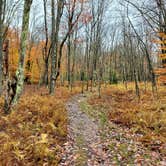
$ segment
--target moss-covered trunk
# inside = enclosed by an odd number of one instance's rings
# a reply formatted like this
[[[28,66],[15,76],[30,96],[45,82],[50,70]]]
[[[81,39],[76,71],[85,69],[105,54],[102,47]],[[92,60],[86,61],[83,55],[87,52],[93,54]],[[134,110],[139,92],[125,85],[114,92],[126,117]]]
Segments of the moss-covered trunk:
[[[24,5],[23,17],[22,22],[22,26],[21,39],[20,46],[19,61],[18,68],[16,74],[17,81],[16,88],[16,93],[12,102],[12,104],[16,104],[18,101],[23,90],[24,80],[24,72],[25,58],[26,54],[27,40],[28,34],[29,22],[30,10],[32,2],[32,0],[25,0]]]

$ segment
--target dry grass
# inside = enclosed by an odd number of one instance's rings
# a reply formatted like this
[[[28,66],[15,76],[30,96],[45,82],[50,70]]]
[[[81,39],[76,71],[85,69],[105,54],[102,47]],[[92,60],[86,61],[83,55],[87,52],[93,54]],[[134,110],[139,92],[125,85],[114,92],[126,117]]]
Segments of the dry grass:
[[[59,154],[61,153],[61,146],[64,142],[66,138],[67,132],[67,114],[64,103],[70,96],[80,91],[77,87],[74,92],[70,93],[67,89],[63,88],[57,88],[55,96],[49,96],[47,90],[43,88],[37,90],[36,86],[27,86],[25,91],[19,103],[13,110],[11,114],[7,116],[4,115],[2,109],[3,101],[1,98],[0,103],[1,114],[0,117],[0,165],[37,165],[41,165],[45,164],[50,165],[58,165],[60,158]]]
[[[92,97],[89,102],[92,105],[97,109],[100,110],[104,108],[108,111],[109,120],[120,125],[126,126],[131,128],[133,132],[138,133],[143,136],[139,140],[143,142],[147,146],[151,147],[152,149],[156,150],[156,149],[161,151],[161,153],[166,154],[166,152],[163,147],[166,142],[166,87],[158,87],[158,99],[154,98],[150,90],[149,84],[146,92],[141,84],[141,97],[140,101],[136,98],[134,90],[134,84],[130,83],[127,91],[124,86],[125,85],[119,84],[121,85],[113,85],[107,88],[103,88],[102,93],[103,95],[101,99],[98,99],[97,95]]]

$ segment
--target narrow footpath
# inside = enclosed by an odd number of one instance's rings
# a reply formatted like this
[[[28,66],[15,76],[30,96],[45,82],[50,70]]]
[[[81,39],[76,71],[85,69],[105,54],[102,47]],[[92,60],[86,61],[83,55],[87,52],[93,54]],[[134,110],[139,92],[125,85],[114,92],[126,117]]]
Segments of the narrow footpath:
[[[150,152],[147,148],[143,147],[141,143],[135,142],[132,140],[132,136],[128,133],[128,129],[124,130],[125,129],[113,124],[106,126],[103,130],[101,127],[99,121],[94,119],[83,111],[80,107],[80,103],[86,101],[86,96],[80,94],[73,97],[68,102],[66,106],[68,111],[68,117],[69,121],[68,128],[68,141],[64,145],[63,154],[62,159],[59,166],[124,166],[128,165],[135,166],[166,166],[166,162],[162,160],[160,155],[156,152]],[[104,134],[104,139],[102,138]]]

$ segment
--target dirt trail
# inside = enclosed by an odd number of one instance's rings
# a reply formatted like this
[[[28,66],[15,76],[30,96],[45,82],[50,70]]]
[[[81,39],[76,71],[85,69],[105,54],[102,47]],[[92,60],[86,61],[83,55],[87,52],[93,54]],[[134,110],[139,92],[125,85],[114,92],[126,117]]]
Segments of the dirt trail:
[[[60,164],[62,166],[62,165],[67,166],[85,166],[83,165],[92,166],[99,165],[103,166],[104,165],[108,165],[108,160],[109,156],[107,155],[106,154],[107,158],[104,157],[104,151],[102,150],[100,137],[99,128],[99,127],[96,121],[88,116],[88,115],[82,112],[80,108],[79,103],[85,100],[85,96],[81,95],[78,95],[74,97],[67,103],[68,116],[69,120],[68,133],[69,133],[68,137],[68,141],[65,145],[65,150],[63,158]]]
[[[67,104],[68,114],[70,120],[69,133],[71,133],[72,137],[73,137],[74,141],[77,141],[78,137],[83,137],[85,145],[88,145],[99,140],[98,131],[98,127],[96,123],[94,123],[92,119],[87,116],[89,115],[87,115],[80,110],[79,105],[79,101],[80,103],[83,99],[84,101],[84,97],[80,95],[81,96],[75,96],[77,97],[73,98],[72,102],[70,102]]]
[[[100,123],[82,111],[80,107],[80,103],[86,101],[86,96],[81,95],[77,95],[72,98],[67,104],[68,116],[69,120],[68,129],[68,141],[64,145],[63,154],[62,159],[59,166],[119,166],[123,165],[142,166],[140,165],[149,166],[166,166],[166,162],[161,157],[159,153],[153,152],[143,147],[140,143],[133,141],[132,136],[127,129],[125,129],[116,125],[112,124],[109,127],[108,124],[102,129]],[[104,135],[104,140],[103,137],[103,133]]]

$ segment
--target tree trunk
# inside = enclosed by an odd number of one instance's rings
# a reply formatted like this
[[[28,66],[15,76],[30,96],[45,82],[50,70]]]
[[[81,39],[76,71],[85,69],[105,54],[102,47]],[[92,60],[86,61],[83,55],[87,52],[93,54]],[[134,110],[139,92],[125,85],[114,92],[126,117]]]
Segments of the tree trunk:
[[[70,69],[71,55],[71,36],[69,33],[68,40],[68,56],[67,61],[68,61],[67,65],[67,69],[68,83],[68,88],[70,88],[71,84],[71,74]],[[69,30],[70,32],[70,29]]]
[[[50,82],[50,86],[49,93],[52,94],[53,94],[55,89],[56,75],[57,58],[58,50],[58,39],[59,29],[61,17],[63,12],[64,0],[59,0],[58,2],[58,6],[56,18],[56,25],[55,24],[55,15],[54,0],[52,0],[52,41],[51,45],[52,43],[51,59],[51,71]],[[55,27],[55,25],[56,26],[56,30]]]
[[[11,87],[8,85],[10,84],[9,77],[9,69],[8,71],[9,67],[9,40],[5,40],[5,47],[3,51],[4,51],[4,90],[5,98],[4,109],[4,113],[7,114],[9,113],[9,111],[12,99],[10,93]]]
[[[2,31],[3,27],[2,14],[3,10],[2,12],[3,3],[2,2],[4,1],[0,0],[0,94],[1,96],[2,92],[3,87],[2,89],[3,83],[2,84],[3,78],[3,29]]]
[[[18,68],[16,74],[16,78],[17,82],[16,87],[16,93],[13,99],[12,104],[16,104],[18,101],[20,97],[23,90],[24,80],[24,73],[25,59],[26,53],[27,41],[28,33],[29,23],[30,9],[32,4],[32,0],[25,0],[24,5],[23,18],[22,22],[22,26],[21,39],[20,46],[19,61]]]
[[[49,50],[48,49],[48,39],[49,41],[48,32],[47,17],[47,5],[46,7],[47,0],[43,0],[44,12],[44,20],[45,36],[45,44],[43,50],[44,48],[43,52],[44,66],[44,71],[42,75],[41,84],[47,86],[48,86],[48,74],[49,62],[49,58],[51,46]]]
[[[51,0],[51,4],[52,20],[52,27],[51,46],[52,44],[51,53],[51,69],[50,82],[50,86],[49,93],[52,94],[54,93],[55,83],[55,71],[56,73],[55,69],[56,59],[55,49],[56,39],[57,37],[55,33],[55,5],[54,0]]]
[[[101,83],[103,72],[101,67],[99,68],[98,79],[98,97],[101,98]]]
[[[140,101],[140,93],[138,84],[138,80],[137,76],[138,77],[134,66],[134,72],[133,70],[134,74],[135,87],[135,91],[136,95]]]
[[[45,59],[44,63],[45,65],[44,70],[44,74],[42,80],[42,84],[46,85],[47,87],[48,83],[48,70],[49,66],[48,59]]]
[[[81,92],[83,95],[84,91],[84,71],[81,71]]]

